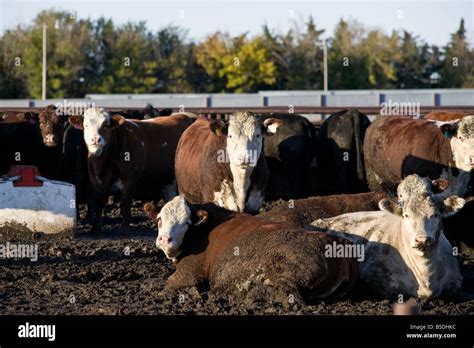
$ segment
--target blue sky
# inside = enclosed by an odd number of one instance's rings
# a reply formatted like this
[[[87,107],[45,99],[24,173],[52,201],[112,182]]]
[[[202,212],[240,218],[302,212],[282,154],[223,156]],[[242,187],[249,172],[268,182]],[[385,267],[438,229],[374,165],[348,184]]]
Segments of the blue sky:
[[[388,33],[394,29],[405,29],[418,35],[428,43],[443,45],[449,40],[450,34],[458,28],[460,18],[464,17],[470,43],[474,45],[474,0],[416,0],[392,1],[364,0],[327,1],[311,0],[304,1],[272,0],[237,1],[233,0],[198,0],[194,1],[168,0],[84,0],[80,1],[70,0],[0,0],[0,31],[14,27],[19,24],[28,25],[40,10],[53,8],[76,12],[78,18],[96,18],[103,16],[111,18],[117,23],[142,20],[146,21],[149,29],[156,30],[169,24],[179,25],[189,30],[189,37],[194,40],[201,40],[208,34],[218,30],[228,32],[233,35],[245,32],[260,33],[262,24],[266,23],[278,32],[284,32],[295,23],[303,23],[310,14],[314,17],[317,27],[326,29],[327,35],[332,35],[336,24],[340,18],[357,20],[367,27],[379,28]]]

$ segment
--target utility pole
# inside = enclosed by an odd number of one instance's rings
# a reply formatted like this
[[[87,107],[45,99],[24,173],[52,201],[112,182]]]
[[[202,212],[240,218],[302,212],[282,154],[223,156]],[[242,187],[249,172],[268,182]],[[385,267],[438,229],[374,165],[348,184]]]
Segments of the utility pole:
[[[323,41],[324,63],[324,91],[327,92],[328,90],[328,72],[327,53],[327,41],[325,38]]]
[[[43,37],[42,44],[43,42],[42,70],[42,100],[46,100],[46,85],[47,69],[46,64],[47,66],[47,27],[46,23],[43,23]]]

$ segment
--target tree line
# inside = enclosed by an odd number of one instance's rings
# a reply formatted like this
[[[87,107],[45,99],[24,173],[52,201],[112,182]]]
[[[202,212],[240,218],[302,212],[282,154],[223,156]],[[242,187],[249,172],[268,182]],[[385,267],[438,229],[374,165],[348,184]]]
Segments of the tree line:
[[[45,22],[48,29],[48,61],[47,98],[83,97],[87,93],[238,93],[262,90],[317,90],[323,88],[323,29],[318,29],[311,16],[305,23],[296,24],[285,33],[278,33],[264,25],[260,34],[251,36],[247,33],[235,36],[222,32],[213,33],[200,42],[190,40],[187,32],[176,26],[167,26],[156,32],[150,31],[144,22],[115,25],[111,19],[78,19],[66,12],[49,10],[41,12],[29,26],[21,26],[5,31],[0,39],[0,98],[40,98],[42,73],[42,29]],[[332,37],[327,40],[329,89],[429,88],[434,87],[457,88],[474,87],[474,49],[469,46],[463,19],[445,47],[430,45],[414,34],[406,31],[387,34],[379,29],[368,29],[356,21],[345,21],[341,18]]]

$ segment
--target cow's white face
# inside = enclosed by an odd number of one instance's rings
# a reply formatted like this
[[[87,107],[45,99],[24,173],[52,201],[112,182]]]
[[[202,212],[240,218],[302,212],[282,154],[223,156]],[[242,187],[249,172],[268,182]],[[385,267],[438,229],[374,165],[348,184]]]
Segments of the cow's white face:
[[[442,225],[440,212],[435,203],[431,197],[426,196],[424,197],[416,197],[416,199],[409,199],[402,208],[402,232],[409,242],[412,247],[422,250],[428,250],[437,243],[440,234],[442,230]]]
[[[384,199],[379,202],[380,209],[389,213],[400,216],[402,220],[402,235],[405,241],[412,247],[424,252],[431,250],[437,243],[442,230],[442,218],[452,215],[459,211],[464,206],[465,200],[459,197],[453,196],[442,200],[431,191],[431,185],[428,179],[419,177],[418,175],[410,175],[402,181],[397,190],[398,195],[403,199],[398,202],[394,202],[388,199]]]
[[[223,134],[227,136],[226,141],[226,152],[231,166],[235,168],[240,168],[244,169],[250,167],[255,167],[262,152],[263,137],[266,135],[274,134],[281,125],[281,121],[273,118],[269,118],[262,122],[261,118],[249,112],[235,112],[229,119],[228,123],[224,125],[222,121],[212,124],[211,128],[215,133],[219,135]]]
[[[232,165],[241,167],[256,166],[257,162],[262,150],[263,135],[262,128],[255,116],[247,114],[247,116],[242,113],[231,117],[229,123],[227,135],[227,139],[226,150],[228,154],[230,163]]]
[[[191,223],[191,211],[184,198],[180,196],[177,196],[167,203],[156,217],[158,228],[158,235],[156,241],[156,246],[162,250],[163,250],[167,257],[170,259],[176,258],[180,253],[180,247]]]
[[[461,120],[459,122],[450,124],[445,130],[445,134],[451,136],[450,143],[456,165],[460,169],[468,172],[474,169],[474,116],[470,115],[471,116],[466,116]]]
[[[107,127],[110,122],[110,115],[101,108],[90,108],[84,112],[83,123],[84,135],[84,139],[90,154],[97,157],[100,156],[106,144],[106,140],[103,135],[99,134],[102,127]]]

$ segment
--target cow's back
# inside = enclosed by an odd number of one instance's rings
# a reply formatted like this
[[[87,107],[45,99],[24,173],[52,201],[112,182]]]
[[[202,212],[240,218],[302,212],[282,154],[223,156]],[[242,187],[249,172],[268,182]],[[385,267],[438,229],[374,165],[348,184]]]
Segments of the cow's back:
[[[467,113],[461,112],[439,111],[435,111],[429,113],[424,116],[424,119],[432,120],[437,121],[442,121],[447,122],[456,121],[462,119],[463,117],[468,115]]]
[[[435,122],[421,119],[414,119],[403,116],[386,116],[377,118],[367,130],[364,144],[365,164],[367,175],[367,180],[372,191],[378,191],[382,189],[394,189],[393,184],[401,180],[407,175],[416,174],[433,179],[439,178],[444,170],[454,165],[449,140],[445,138]]]
[[[310,197],[310,198],[292,201],[290,207],[287,202],[259,215],[264,218],[273,221],[284,222],[291,223],[295,227],[305,228],[315,220],[325,218],[333,217],[347,213],[363,211],[374,211],[379,209],[378,204],[381,199],[388,198],[387,194],[383,192],[371,192],[367,193],[334,195],[328,196]]]

